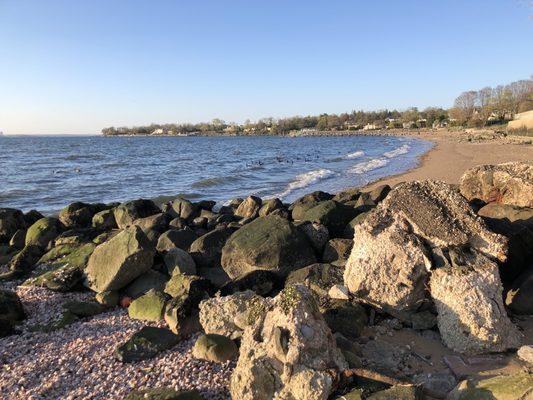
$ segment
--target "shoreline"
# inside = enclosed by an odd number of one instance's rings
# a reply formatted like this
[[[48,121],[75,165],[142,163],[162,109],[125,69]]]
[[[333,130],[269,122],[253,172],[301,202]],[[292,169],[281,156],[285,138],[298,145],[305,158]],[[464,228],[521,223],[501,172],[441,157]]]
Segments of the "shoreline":
[[[497,164],[505,162],[522,161],[527,162],[533,160],[533,146],[530,138],[517,136],[502,137],[493,135],[486,136],[482,135],[476,136],[466,132],[460,133],[446,130],[405,134],[389,132],[389,136],[407,136],[412,138],[426,140],[431,142],[435,145],[421,156],[417,166],[401,173],[381,178],[362,187],[361,190],[371,190],[381,185],[386,184],[393,186],[401,182],[408,181],[431,179],[441,180],[451,184],[458,184],[460,178],[464,171],[477,165],[486,164]]]

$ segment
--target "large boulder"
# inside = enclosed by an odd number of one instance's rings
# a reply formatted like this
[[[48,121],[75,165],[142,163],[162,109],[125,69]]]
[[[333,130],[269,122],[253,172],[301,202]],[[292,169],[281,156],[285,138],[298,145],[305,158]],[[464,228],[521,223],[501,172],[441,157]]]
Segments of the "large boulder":
[[[527,400],[531,399],[533,394],[533,374],[526,372],[519,372],[512,375],[503,375],[486,378],[471,379],[460,382],[456,388],[448,395],[447,400]]]
[[[320,203],[320,202],[332,199],[333,195],[321,191],[318,191],[307,194],[293,202],[289,208],[292,214],[292,218],[295,220],[304,220],[304,216],[306,212]]]
[[[241,337],[245,328],[253,324],[258,317],[263,318],[268,308],[268,301],[264,298],[248,290],[249,291],[240,292],[227,296],[210,298],[201,302],[199,306],[199,317],[200,323],[204,331],[209,334],[217,334],[226,336],[232,339],[237,339]]]
[[[133,224],[134,221],[140,218],[144,218],[162,212],[153,201],[144,199],[139,199],[120,204],[114,210],[114,214],[116,222],[119,228],[122,229]]]
[[[236,231],[228,240],[222,250],[221,265],[232,279],[239,278],[254,270],[270,270],[281,276],[285,276],[292,270],[314,263],[316,259],[312,248],[307,238],[290,222],[283,218],[273,215],[260,217]]]
[[[259,216],[265,216],[270,214],[276,211],[277,210],[283,210],[284,206],[280,199],[276,198],[271,198],[273,199],[269,199],[262,202],[262,205],[258,213]]]
[[[178,198],[167,204],[164,210],[174,218],[181,218],[188,221],[192,221],[193,219],[199,215],[200,209],[198,205],[193,203],[186,199]]]
[[[140,228],[133,226],[124,230],[109,240],[98,246],[96,248],[89,259],[86,271],[88,286],[94,291],[99,292],[117,290],[122,288],[139,276],[152,268],[155,251],[145,235]]]
[[[312,295],[303,285],[287,286],[274,300],[274,306],[262,318],[258,318],[253,326],[246,327],[242,338],[239,358],[231,379],[230,390],[232,398],[243,400],[265,400],[282,399],[305,400],[326,400],[334,389],[334,383],[338,373],[348,367],[346,362],[322,316]]]
[[[431,266],[431,257],[423,242],[413,233],[407,230],[407,222],[399,215],[380,208],[367,217],[363,223],[354,227],[356,239],[344,273],[344,281],[349,290],[360,300],[371,304],[399,317],[406,313],[417,310],[426,299],[426,286]]]
[[[452,185],[439,181],[420,181],[401,184],[392,190],[382,203],[382,207],[402,216],[412,228],[413,232],[426,242],[432,247],[469,246],[490,257],[499,261],[505,261],[507,254],[507,240],[502,236],[491,232],[481,218],[477,217],[467,202]]]
[[[192,256],[186,251],[176,247],[168,250],[164,256],[164,263],[170,275],[181,274],[196,275],[196,264]]]
[[[157,322],[162,319],[167,298],[162,292],[152,289],[145,294],[134,300],[128,307],[128,313],[130,318]]]
[[[229,238],[236,230],[233,228],[219,228],[221,229],[216,229],[196,239],[190,246],[190,252],[195,261],[198,266],[203,268],[212,267],[217,268],[221,266],[220,262],[221,262],[222,249]]]
[[[507,241],[503,236],[490,232],[483,221],[475,215],[466,201],[451,185],[436,181],[407,182],[394,188],[378,207],[367,215],[363,222],[354,226],[354,245],[344,273],[344,281],[349,290],[362,300],[379,307],[400,318],[405,318],[410,313],[417,310],[426,302],[428,295],[426,288],[431,269],[450,264],[450,249],[470,248],[489,258],[504,261],[507,254]]]
[[[486,203],[494,202],[524,207],[533,207],[533,164],[521,162],[511,162],[497,165],[482,165],[471,168],[464,173],[460,181],[460,186],[461,194],[469,200],[481,200]]]
[[[26,235],[25,244],[26,246],[31,245],[35,245],[40,247],[44,249],[60,234],[62,228],[59,220],[55,218],[49,217],[41,218],[28,228]]]
[[[72,203],[61,210],[59,214],[59,219],[64,226],[68,228],[85,227],[90,226],[94,215],[105,207],[104,205],[90,204],[85,203],[81,202]]]
[[[512,348],[518,348],[522,339],[518,330],[509,319],[504,308],[502,297],[502,287],[498,271],[498,265],[487,257],[475,251],[462,251],[451,257],[452,265],[434,269],[431,274],[430,285],[431,295],[434,300],[438,314],[437,319],[440,332],[445,344],[456,351],[466,353],[500,352]]]
[[[105,210],[98,212],[93,216],[91,226],[99,230],[106,231],[118,228],[115,218],[114,210]]]
[[[23,213],[19,210],[10,208],[0,208],[0,243],[7,243],[19,229],[27,227],[26,226]]]
[[[170,221],[170,215],[163,213],[159,213],[146,217],[140,218],[135,220],[132,224],[138,226],[142,229],[144,233],[148,235],[153,232],[153,233],[157,234],[157,237],[168,229],[168,225]]]
[[[321,202],[305,212],[302,219],[305,220],[321,224],[327,227],[331,237],[341,237],[348,223],[359,213],[353,207],[331,200]]]
[[[259,197],[253,196],[249,196],[239,205],[235,212],[235,215],[242,218],[253,218],[257,217],[260,209],[262,205],[262,201]]]
[[[187,227],[181,229],[171,229],[163,233],[158,239],[156,248],[160,252],[164,252],[176,247],[181,249],[187,251],[191,245],[196,239],[197,237],[193,230]]]

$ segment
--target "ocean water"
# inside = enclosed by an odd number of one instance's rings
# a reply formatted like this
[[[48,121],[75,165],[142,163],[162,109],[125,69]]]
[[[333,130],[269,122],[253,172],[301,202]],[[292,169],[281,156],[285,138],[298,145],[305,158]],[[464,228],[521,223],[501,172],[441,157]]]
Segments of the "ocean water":
[[[124,201],[139,198],[182,195],[192,200],[208,199],[223,203],[233,198],[253,194],[264,198],[278,197],[285,201],[291,201],[306,193],[316,190],[335,192],[345,188],[363,185],[383,177],[399,173],[416,166],[420,157],[433,146],[430,142],[411,138],[379,136],[290,137],[160,137],[40,136],[0,137],[0,207],[13,207],[25,210],[36,209],[45,213],[55,212],[73,201],[96,202]]]

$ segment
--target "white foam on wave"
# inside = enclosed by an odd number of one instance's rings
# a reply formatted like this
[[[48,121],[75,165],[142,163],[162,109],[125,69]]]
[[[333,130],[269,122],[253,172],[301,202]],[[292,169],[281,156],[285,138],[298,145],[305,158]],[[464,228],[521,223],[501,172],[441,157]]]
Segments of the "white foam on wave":
[[[363,151],[357,151],[350,153],[345,156],[344,158],[349,159],[357,158],[361,157],[365,155],[365,152]]]
[[[319,169],[310,171],[297,175],[293,181],[289,183],[287,187],[283,192],[279,193],[276,197],[282,198],[286,196],[295,190],[302,189],[307,187],[323,179],[325,179],[333,175],[334,173],[333,171],[326,169]]]
[[[380,158],[376,159],[372,159],[368,161],[359,163],[350,168],[349,172],[357,174],[361,174],[377,169],[381,168],[387,165],[390,162],[386,159]]]
[[[398,156],[404,154],[408,153],[411,147],[409,145],[405,144],[391,151],[383,153],[384,156],[388,158],[393,158]]]

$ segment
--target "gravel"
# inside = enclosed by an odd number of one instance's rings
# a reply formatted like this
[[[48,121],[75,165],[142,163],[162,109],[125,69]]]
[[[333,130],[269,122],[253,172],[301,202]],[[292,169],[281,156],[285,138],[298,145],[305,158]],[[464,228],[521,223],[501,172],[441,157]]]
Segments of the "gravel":
[[[28,288],[16,287],[29,318],[20,327],[21,333],[0,339],[0,398],[32,400],[43,399],[121,399],[132,390],[162,387],[171,387],[177,390],[188,389],[198,389],[207,400],[230,399],[228,390],[229,380],[235,363],[216,364],[192,358],[191,350],[197,336],[182,341],[176,346],[153,359],[131,364],[122,364],[113,357],[114,350],[140,328],[147,325],[164,327],[164,323],[147,323],[130,319],[126,310],[117,308],[89,319],[83,319],[57,331],[47,333],[30,331],[32,326],[48,323],[60,317],[63,303],[68,300],[87,300],[93,297],[91,293],[78,293],[58,294],[43,288]]]

